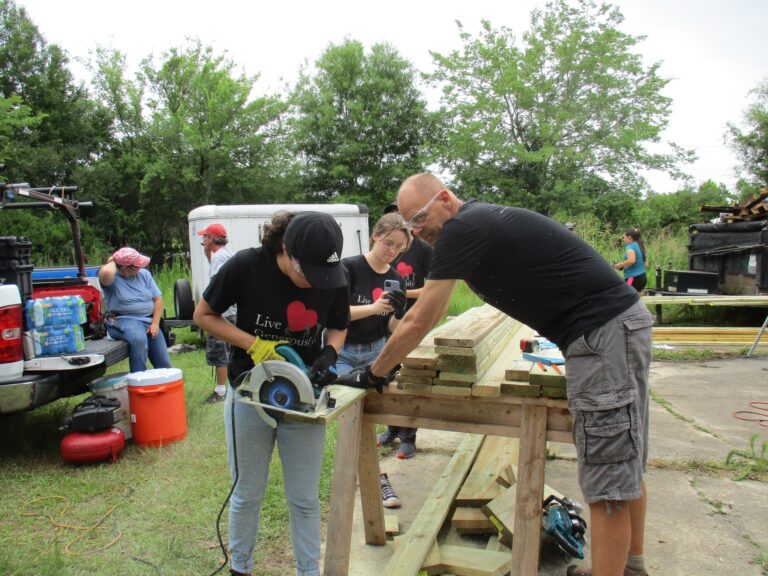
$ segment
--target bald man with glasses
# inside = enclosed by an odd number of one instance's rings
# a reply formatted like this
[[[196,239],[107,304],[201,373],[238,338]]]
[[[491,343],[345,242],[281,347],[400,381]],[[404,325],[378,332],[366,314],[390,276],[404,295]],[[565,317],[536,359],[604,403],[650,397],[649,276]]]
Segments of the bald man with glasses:
[[[386,382],[385,375],[412,351],[445,314],[456,280],[463,280],[481,299],[537,331],[558,345],[567,360],[569,405],[574,421],[574,439],[577,449],[580,486],[590,509],[592,569],[569,566],[567,576],[647,576],[643,555],[646,496],[644,477],[648,450],[648,373],[650,364],[652,317],[636,292],[623,281],[595,249],[556,221],[526,209],[461,200],[433,174],[421,173],[407,178],[399,189],[397,205],[411,232],[435,248],[428,279],[415,305],[406,314],[375,361],[339,379],[341,384],[381,389]]]

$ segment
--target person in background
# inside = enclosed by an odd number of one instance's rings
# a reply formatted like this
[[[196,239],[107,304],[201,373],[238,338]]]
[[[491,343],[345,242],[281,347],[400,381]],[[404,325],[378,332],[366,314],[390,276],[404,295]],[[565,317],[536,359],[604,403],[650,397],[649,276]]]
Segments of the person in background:
[[[160,323],[164,309],[161,293],[151,273],[146,268],[151,260],[131,247],[123,247],[112,254],[105,265],[100,268],[98,277],[103,290],[108,312],[106,322],[108,335],[111,339],[127,341],[129,348],[129,368],[132,373],[146,370],[146,363],[148,358],[155,368],[170,368],[171,364],[166,341],[160,327]]]
[[[625,246],[623,260],[613,265],[616,270],[623,270],[625,281],[639,293],[644,289],[647,283],[646,266],[646,253],[640,231],[634,228],[628,228],[624,234],[623,239]]]
[[[407,301],[406,311],[414,305],[421,292],[431,264],[433,250],[429,245],[418,237],[414,237],[408,250],[396,260],[396,269],[405,280]],[[416,452],[416,428],[388,426],[386,430],[377,436],[377,446],[392,444],[395,440],[399,440],[399,445],[397,457],[403,459],[411,458]],[[397,203],[393,203],[384,208],[384,214],[399,213]]]
[[[416,304],[404,317],[375,361],[339,378],[340,385],[381,388],[389,370],[404,359],[445,314],[456,280],[464,280],[479,297],[554,342],[564,353],[568,378],[567,394],[577,452],[579,483],[590,511],[592,569],[568,566],[567,576],[647,576],[643,554],[647,497],[644,479],[648,450],[648,386],[653,318],[635,290],[622,281],[594,248],[556,221],[526,209],[461,200],[431,173],[420,173],[405,179],[398,193],[398,208],[412,231],[436,249],[428,279]]]
[[[343,244],[342,230],[329,214],[309,211],[296,214],[280,211],[265,225],[260,247],[238,251],[212,278],[192,316],[199,327],[232,345],[228,368],[229,382],[224,412],[225,430],[230,471],[234,485],[230,503],[229,522],[230,573],[234,576],[250,576],[254,564],[253,554],[258,538],[261,505],[267,486],[271,459],[276,443],[283,470],[284,487],[289,509],[291,533],[297,576],[316,576],[320,575],[321,529],[319,487],[325,444],[325,425],[280,419],[274,429],[261,418],[253,407],[237,400],[236,389],[254,366],[268,360],[286,360],[275,348],[281,344],[289,344],[309,367],[308,378],[319,389],[336,379],[335,363],[345,337],[349,318],[349,304],[346,273],[340,263]],[[222,315],[234,305],[238,306],[235,325],[226,321]]]
[[[229,346],[226,342],[215,337],[209,333],[206,339],[206,360],[209,366],[213,366],[215,371],[215,386],[214,390],[203,403],[210,404],[224,401],[226,392]],[[202,236],[202,244],[204,253],[209,263],[209,278],[213,277],[219,270],[233,255],[227,247],[228,240],[226,228],[220,223],[214,223],[196,233]],[[237,306],[232,306],[222,314],[223,318],[234,325]]]
[[[391,264],[408,249],[411,241],[411,235],[399,214],[391,213],[382,216],[373,228],[370,250],[365,254],[341,260],[349,278],[350,316],[351,320],[344,345],[340,352],[337,365],[339,374],[344,374],[373,361],[382,349],[388,336],[395,328],[405,313],[407,304],[404,280]],[[380,480],[383,505],[390,508],[399,506],[400,502],[386,474],[380,474]],[[385,291],[385,280],[394,280],[401,286],[399,290]]]

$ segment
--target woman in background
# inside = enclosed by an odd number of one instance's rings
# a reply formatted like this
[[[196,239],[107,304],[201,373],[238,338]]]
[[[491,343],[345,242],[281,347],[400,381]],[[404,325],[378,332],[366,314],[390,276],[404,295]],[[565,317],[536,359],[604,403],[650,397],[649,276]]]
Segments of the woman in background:
[[[646,253],[640,231],[634,228],[628,228],[623,237],[625,245],[624,256],[624,260],[614,264],[614,268],[618,270],[623,270],[625,281],[638,292],[641,292],[645,287],[647,283],[646,266]]]

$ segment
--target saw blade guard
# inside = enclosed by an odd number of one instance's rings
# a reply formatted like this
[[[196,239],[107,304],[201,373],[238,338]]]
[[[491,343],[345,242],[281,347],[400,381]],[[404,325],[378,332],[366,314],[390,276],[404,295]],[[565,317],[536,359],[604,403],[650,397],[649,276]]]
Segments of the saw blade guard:
[[[274,429],[284,413],[291,412],[307,413],[315,410],[315,399],[313,387],[304,370],[290,362],[275,360],[268,360],[254,367],[243,380],[239,390],[240,397],[239,401],[251,404],[257,411],[262,419]]]

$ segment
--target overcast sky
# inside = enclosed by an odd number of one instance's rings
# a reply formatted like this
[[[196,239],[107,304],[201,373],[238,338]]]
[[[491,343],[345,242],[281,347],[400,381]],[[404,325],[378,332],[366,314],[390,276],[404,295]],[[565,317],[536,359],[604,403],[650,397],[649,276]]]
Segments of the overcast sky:
[[[198,38],[218,52],[225,52],[249,74],[261,74],[257,89],[276,92],[286,81],[292,84],[303,61],[314,61],[330,43],[338,44],[346,38],[359,40],[367,46],[386,40],[421,71],[432,70],[430,50],[446,53],[461,46],[455,20],[460,20],[468,31],[477,32],[481,19],[490,20],[495,27],[509,26],[519,38],[528,28],[531,9],[545,6],[542,0],[392,0],[383,3],[360,0],[287,0],[270,2],[177,0],[16,0],[17,5],[24,6],[46,39],[63,47],[73,59],[86,59],[97,45],[118,48],[134,65],[151,53],[158,55],[170,47],[185,45],[185,38]],[[660,75],[672,79],[664,93],[673,99],[673,110],[664,139],[695,150],[700,160],[686,170],[697,184],[709,179],[735,187],[737,160],[722,140],[728,122],[740,123],[751,99],[747,93],[768,76],[768,47],[765,42],[768,19],[768,0],[616,0],[625,18],[621,31],[648,38],[637,47],[648,63],[662,61]],[[678,186],[660,174],[649,174],[648,179],[657,191],[675,190]],[[85,79],[83,68],[72,66],[76,76]]]

